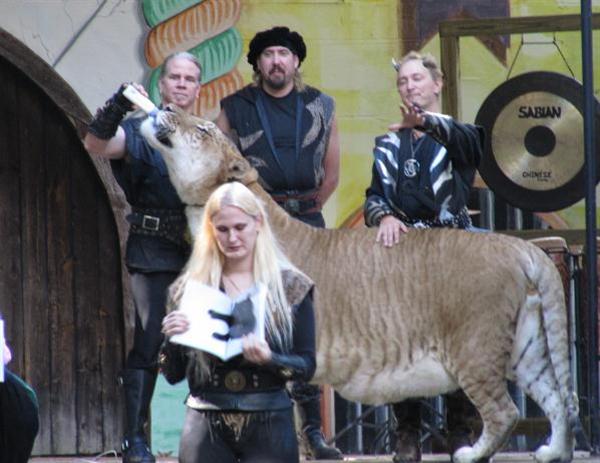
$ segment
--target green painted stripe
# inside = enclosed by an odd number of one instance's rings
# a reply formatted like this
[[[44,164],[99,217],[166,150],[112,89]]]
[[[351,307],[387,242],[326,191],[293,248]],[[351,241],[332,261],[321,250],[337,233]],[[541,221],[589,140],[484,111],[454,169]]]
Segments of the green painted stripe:
[[[236,65],[239,60],[242,53],[243,42],[240,33],[234,28],[230,28],[222,33],[204,42],[189,50],[200,62],[203,70],[202,83],[204,84],[230,72]],[[152,71],[149,81],[147,86],[150,98],[155,104],[160,103],[160,97],[158,87],[158,81],[162,65]]]
[[[142,9],[144,17],[148,25],[152,27],[176,15],[189,8],[202,2],[204,0],[142,0]]]

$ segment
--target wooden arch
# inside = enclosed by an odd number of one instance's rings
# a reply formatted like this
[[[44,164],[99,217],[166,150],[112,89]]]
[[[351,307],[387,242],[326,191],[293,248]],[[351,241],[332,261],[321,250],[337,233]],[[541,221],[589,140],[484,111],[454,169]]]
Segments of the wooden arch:
[[[40,403],[40,428],[34,449],[34,455],[91,455],[118,447],[122,431],[122,404],[116,378],[125,356],[123,273],[120,247],[123,227],[119,223],[125,203],[112,179],[108,164],[91,159],[85,150],[80,138],[91,115],[70,86],[42,59],[8,33],[0,29],[0,96],[3,106],[0,116],[0,204],[2,215],[0,222],[0,310],[6,322],[6,335],[15,356],[9,367],[33,386]]]

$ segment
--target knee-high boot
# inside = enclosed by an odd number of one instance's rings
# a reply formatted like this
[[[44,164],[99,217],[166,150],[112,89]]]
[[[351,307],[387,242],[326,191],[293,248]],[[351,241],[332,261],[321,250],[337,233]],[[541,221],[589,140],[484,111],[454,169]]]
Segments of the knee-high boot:
[[[125,399],[126,417],[126,431],[122,446],[123,456],[123,463],[155,463],[155,459],[150,450],[146,433],[146,427],[149,417],[150,405],[157,377],[157,372],[141,369],[125,369],[121,376]]]
[[[302,430],[306,438],[312,459],[317,460],[340,460],[344,457],[338,448],[326,444],[321,427],[320,402],[320,390],[318,386],[311,385],[304,383],[295,383],[292,390],[292,394],[298,406],[302,425]]]
[[[480,420],[478,413],[473,405],[461,389],[445,396],[446,408],[446,417],[448,433],[447,442],[448,451],[452,456],[455,451],[464,446],[471,446],[474,441],[474,430]]]
[[[392,405],[393,410],[396,421],[396,447],[393,459],[393,463],[412,463],[419,462],[421,458],[421,404],[419,399],[408,399]]]

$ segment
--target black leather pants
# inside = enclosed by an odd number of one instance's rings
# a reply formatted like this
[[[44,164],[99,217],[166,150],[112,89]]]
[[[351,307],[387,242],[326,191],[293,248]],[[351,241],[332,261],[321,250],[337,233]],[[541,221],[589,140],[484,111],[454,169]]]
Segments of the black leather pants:
[[[230,414],[218,411],[201,411],[187,407],[179,448],[179,463],[201,463],[208,462],[231,463],[292,463],[299,462],[298,444],[294,426],[293,409],[248,412],[242,414],[248,418],[247,424],[241,427],[231,424],[227,417],[233,415],[243,415],[239,413]]]
[[[164,337],[161,332],[161,324],[165,314],[166,297],[168,288],[178,275],[174,272],[163,272],[141,273],[131,273],[131,287],[135,309],[135,329],[133,346],[127,357],[126,368],[131,369],[156,370],[158,353]]]

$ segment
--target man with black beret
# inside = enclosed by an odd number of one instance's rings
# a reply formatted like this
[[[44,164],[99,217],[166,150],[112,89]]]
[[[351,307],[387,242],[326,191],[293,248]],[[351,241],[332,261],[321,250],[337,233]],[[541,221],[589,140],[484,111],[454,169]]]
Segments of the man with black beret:
[[[340,152],[334,102],[331,97],[303,83],[298,69],[306,56],[306,47],[302,36],[286,27],[274,27],[256,34],[249,44],[247,59],[254,70],[254,83],[221,100],[221,112],[216,122],[218,127],[234,141],[242,153],[258,171],[262,185],[279,205],[295,218],[316,227],[326,227],[321,209],[338,184]],[[343,459],[339,450],[326,444],[321,429],[320,404],[320,391],[318,387],[302,383],[294,383],[292,394],[302,413],[303,430],[314,459]]]

